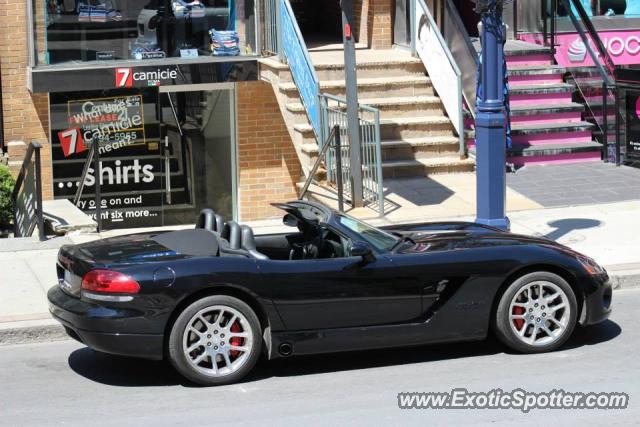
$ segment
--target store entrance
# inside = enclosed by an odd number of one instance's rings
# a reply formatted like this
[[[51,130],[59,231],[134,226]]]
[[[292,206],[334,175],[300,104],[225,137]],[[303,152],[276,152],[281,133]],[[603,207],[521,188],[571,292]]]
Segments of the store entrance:
[[[310,50],[327,49],[335,48],[342,49],[341,14],[340,2],[333,0],[290,0],[292,8],[306,44]]]
[[[198,212],[204,208],[211,208],[228,219],[233,219],[235,208],[235,112],[233,88],[205,90],[194,90],[192,85],[187,90],[176,87],[161,87],[158,105],[160,121],[160,141],[164,174],[162,182],[163,188],[163,215],[165,225],[184,224],[193,223]]]

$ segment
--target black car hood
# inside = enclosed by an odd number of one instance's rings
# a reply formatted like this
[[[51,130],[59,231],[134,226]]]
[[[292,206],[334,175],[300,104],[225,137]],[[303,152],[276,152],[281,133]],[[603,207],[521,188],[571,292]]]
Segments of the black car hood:
[[[541,245],[555,248],[564,252],[572,250],[544,237],[537,237],[515,234],[479,224],[456,222],[449,223],[429,223],[410,225],[404,225],[396,227],[386,227],[385,230],[408,238],[406,242],[396,249],[395,253],[420,253],[441,250],[458,250],[481,247],[513,246],[524,245]]]

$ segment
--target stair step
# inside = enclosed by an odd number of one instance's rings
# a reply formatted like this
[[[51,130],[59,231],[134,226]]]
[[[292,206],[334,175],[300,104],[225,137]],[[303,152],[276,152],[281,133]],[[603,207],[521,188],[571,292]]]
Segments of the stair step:
[[[512,157],[525,157],[554,156],[574,153],[599,152],[602,150],[602,145],[596,141],[592,141],[590,142],[560,144],[551,144],[531,146],[524,146],[515,144],[512,148],[510,155]],[[476,146],[471,146],[468,151],[471,157],[475,157],[476,153]]]
[[[382,77],[362,78],[358,79],[358,89],[376,87],[385,88],[397,85],[415,84],[430,85],[431,83],[430,79],[426,76],[411,76],[389,77]],[[340,89],[344,89],[346,85],[344,80],[326,80],[320,82],[320,90]],[[294,82],[285,82],[278,85],[279,89],[284,92],[297,92],[297,88]]]
[[[512,116],[521,116],[536,115],[571,112],[581,112],[585,110],[585,106],[579,103],[572,102],[564,104],[562,103],[544,104],[520,105],[511,107],[510,110]]]
[[[563,144],[551,144],[528,146],[524,146],[514,145],[512,151],[512,156],[521,156],[525,157],[540,156],[553,156],[563,154],[589,152],[602,150],[602,145],[595,141],[590,142],[573,143]]]
[[[585,107],[583,104],[572,102],[566,103],[554,103],[546,104],[546,103],[526,105],[516,105],[510,107],[510,112],[512,117],[517,117],[533,115],[548,115],[558,113],[577,112],[581,112],[585,111]],[[472,119],[471,112],[467,109],[465,109],[464,113],[466,119]]]
[[[397,96],[399,97],[375,98],[360,98],[358,103],[381,109],[392,106],[402,106],[411,105],[413,106],[435,104],[441,105],[441,101],[439,97],[435,96],[405,96],[407,97]],[[304,105],[299,102],[294,103],[288,103],[286,106],[289,111],[296,113],[305,111]],[[334,108],[339,104],[334,101],[330,101],[329,106]],[[342,104],[342,110],[346,109],[346,105]]]
[[[557,93],[570,93],[574,91],[575,87],[574,85],[566,83],[541,83],[543,84],[520,85],[514,86],[510,86],[509,91],[510,96],[511,95],[544,94]]]
[[[542,125],[538,124],[532,124],[516,123],[512,124],[511,133],[512,136],[528,135],[537,135],[559,133],[581,132],[590,131],[594,128],[594,124],[589,122],[581,121],[580,122],[552,123]],[[475,139],[475,129],[465,129],[465,139]]]
[[[433,125],[450,125],[451,123],[447,117],[443,116],[426,116],[422,117],[405,117],[382,119],[380,121],[380,127],[412,126]],[[309,133],[313,131],[311,124],[297,124],[293,126],[295,130],[301,133]]]
[[[512,135],[522,135],[541,134],[550,133],[569,132],[586,131],[591,130],[594,126],[592,123],[581,121],[580,122],[566,123],[550,123],[542,125],[538,124],[525,124],[517,123],[512,125]]]
[[[444,156],[442,157],[416,160],[382,161],[383,177],[386,178],[399,177],[426,176],[432,174],[458,172],[466,172],[473,171],[475,167],[475,161],[471,159],[461,159],[457,156]]]
[[[566,68],[558,65],[515,65],[508,68],[508,76],[520,76],[541,75],[545,75],[564,74],[567,70]]]

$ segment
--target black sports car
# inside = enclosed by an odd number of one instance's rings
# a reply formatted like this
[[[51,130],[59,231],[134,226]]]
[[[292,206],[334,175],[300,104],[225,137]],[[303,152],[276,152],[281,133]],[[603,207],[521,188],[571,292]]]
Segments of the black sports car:
[[[194,382],[209,385],[236,382],[250,371],[263,351],[269,359],[296,355],[483,339],[492,331],[510,348],[527,353],[550,351],[562,346],[578,324],[591,325],[609,317],[612,291],[606,272],[591,259],[550,240],[516,235],[473,223],[430,223],[377,228],[313,202],[299,201],[273,205],[285,211],[284,223],[293,228],[289,233],[255,236],[250,228],[224,219],[209,209],[200,214],[196,229],[170,232],[137,234],[60,248],[57,266],[59,284],[48,292],[51,314],[65,326],[69,334],[97,351],[153,359],[167,358],[180,373]]]

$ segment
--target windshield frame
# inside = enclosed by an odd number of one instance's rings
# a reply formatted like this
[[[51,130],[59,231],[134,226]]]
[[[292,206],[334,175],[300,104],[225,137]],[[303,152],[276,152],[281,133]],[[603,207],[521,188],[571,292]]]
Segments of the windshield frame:
[[[334,220],[337,225],[355,235],[374,248],[378,252],[386,253],[391,252],[402,238],[373,226],[363,221],[346,214],[336,212],[334,215]],[[374,240],[360,229],[355,229],[344,223],[342,219],[346,219],[364,227],[368,231],[372,231],[385,242]]]

